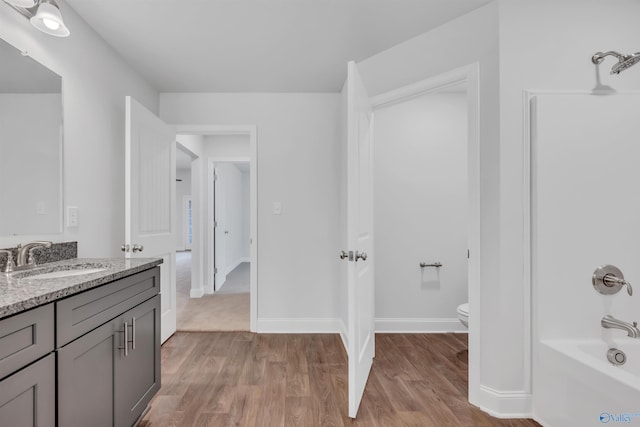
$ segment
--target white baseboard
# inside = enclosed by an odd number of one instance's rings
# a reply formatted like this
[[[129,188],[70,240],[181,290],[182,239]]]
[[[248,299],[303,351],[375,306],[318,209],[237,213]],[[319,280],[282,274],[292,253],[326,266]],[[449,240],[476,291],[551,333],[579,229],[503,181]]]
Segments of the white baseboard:
[[[190,293],[190,298],[200,298],[204,295],[204,291],[203,288],[191,288]]]
[[[259,318],[257,321],[257,333],[333,333],[342,334],[342,323],[340,319],[320,318]]]
[[[469,402],[496,418],[532,418],[532,397],[531,393],[523,391],[499,391],[489,387],[481,385],[479,390],[477,402]]]
[[[348,355],[348,331],[346,325],[343,321],[342,319],[337,319],[337,320],[339,324],[339,333],[346,352],[347,352]]]
[[[376,332],[385,333],[453,333],[451,332],[467,333],[468,329],[461,324],[457,318],[377,318],[375,321],[375,328]]]

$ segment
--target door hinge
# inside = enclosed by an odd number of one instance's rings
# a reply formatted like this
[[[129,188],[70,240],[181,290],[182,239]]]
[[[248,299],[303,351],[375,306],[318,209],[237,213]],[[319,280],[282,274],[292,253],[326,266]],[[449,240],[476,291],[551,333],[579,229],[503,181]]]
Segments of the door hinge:
[[[216,174],[213,175],[213,180],[214,182],[218,180],[218,175]]]
[[[213,222],[213,226],[216,227],[218,226],[218,223],[215,219]]]
[[[216,266],[214,269],[214,274],[217,274],[218,273],[218,269]]]
[[[470,257],[470,251],[468,248],[467,255],[468,260]]]

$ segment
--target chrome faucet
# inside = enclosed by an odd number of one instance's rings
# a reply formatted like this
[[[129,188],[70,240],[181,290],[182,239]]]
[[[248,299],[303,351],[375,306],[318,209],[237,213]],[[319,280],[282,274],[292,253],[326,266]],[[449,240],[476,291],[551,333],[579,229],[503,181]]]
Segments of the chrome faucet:
[[[52,242],[48,241],[35,241],[22,245],[20,244],[17,246],[18,252],[16,256],[16,269],[25,269],[34,267],[36,265],[34,255],[34,250],[40,248],[49,248],[52,246]]]
[[[637,322],[630,323],[617,319],[610,315],[606,315],[601,319],[601,324],[603,328],[612,329],[618,329],[626,331],[628,336],[634,338],[640,338],[640,330],[637,326]]]
[[[6,254],[7,259],[5,268],[4,272],[6,273],[10,273],[14,271],[15,265],[13,257],[12,251],[7,249],[0,249],[0,253],[2,253]]]

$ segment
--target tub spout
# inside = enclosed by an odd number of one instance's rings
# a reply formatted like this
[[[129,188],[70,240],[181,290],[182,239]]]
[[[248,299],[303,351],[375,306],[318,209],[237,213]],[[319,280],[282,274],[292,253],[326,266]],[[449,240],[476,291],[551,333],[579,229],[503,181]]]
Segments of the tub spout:
[[[630,323],[617,319],[610,315],[606,315],[601,319],[601,324],[603,328],[612,329],[618,329],[626,331],[628,336],[634,338],[640,338],[640,331],[637,326],[637,322]]]

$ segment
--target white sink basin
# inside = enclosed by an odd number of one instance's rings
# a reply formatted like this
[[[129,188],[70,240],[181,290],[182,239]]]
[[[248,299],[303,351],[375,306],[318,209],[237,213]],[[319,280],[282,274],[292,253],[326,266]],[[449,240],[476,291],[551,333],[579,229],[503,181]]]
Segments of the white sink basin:
[[[91,274],[100,272],[106,270],[106,268],[77,268],[79,269],[61,270],[29,276],[28,275],[28,279],[46,279],[61,278],[75,276]]]

